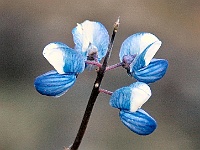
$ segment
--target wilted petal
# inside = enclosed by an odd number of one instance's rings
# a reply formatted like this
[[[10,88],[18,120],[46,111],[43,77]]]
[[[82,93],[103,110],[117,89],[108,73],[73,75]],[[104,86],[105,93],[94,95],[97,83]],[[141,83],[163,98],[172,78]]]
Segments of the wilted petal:
[[[83,72],[85,67],[85,63],[83,58],[81,54],[80,54],[76,51],[70,48],[66,45],[63,43],[59,42],[56,42],[48,44],[44,49],[43,52],[44,57],[49,61],[49,62],[57,71],[58,73],[62,74],[71,73],[75,73],[77,74]]]
[[[128,110],[132,112],[134,112],[138,110],[150,97],[151,96],[151,92],[150,88],[147,84],[140,82],[136,82],[127,87],[123,87],[119,89],[114,92],[113,93],[110,99],[110,105],[115,108],[121,109]]]
[[[76,76],[73,74],[66,75],[68,74],[66,74],[62,75],[58,73],[54,70],[53,70],[39,76],[35,79],[34,85],[36,89],[40,94],[48,96],[53,96],[58,97],[62,95],[66,92],[67,92],[70,87],[74,84],[76,80]]]
[[[75,45],[75,49],[83,54],[86,60],[88,58],[86,57],[91,57],[92,55],[97,54],[99,62],[103,57],[104,57],[107,51],[109,42],[109,36],[107,31],[105,27],[99,22],[95,22],[87,20],[80,24],[77,24],[77,28],[76,26],[72,31],[74,41]]]
[[[156,36],[150,33],[138,33],[134,34],[127,38],[122,44],[119,55],[121,63],[123,61],[123,57],[126,56],[134,56],[136,55],[137,57],[148,47],[153,43],[157,41],[160,41]],[[152,51],[155,52],[155,50]]]
[[[149,65],[148,66],[143,68],[139,70],[135,70],[133,73],[134,78],[138,80],[139,81],[144,82],[148,84],[148,83],[152,83],[162,78],[165,74],[168,67],[168,63],[167,60],[161,59],[152,59]]]
[[[140,109],[138,111],[134,112],[130,112],[126,110],[120,110],[120,111],[119,115],[121,120],[126,127],[127,127],[132,131],[137,134],[142,135],[148,135],[150,134],[156,129],[157,125],[157,124],[154,118],[153,118],[147,113],[144,110]]]

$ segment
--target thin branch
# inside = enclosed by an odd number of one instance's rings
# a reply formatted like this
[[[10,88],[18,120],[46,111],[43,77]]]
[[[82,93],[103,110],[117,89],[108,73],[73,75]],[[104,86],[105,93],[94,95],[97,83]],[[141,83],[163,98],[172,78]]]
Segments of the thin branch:
[[[100,68],[102,65],[102,64],[96,61],[92,61],[88,60],[84,62],[87,64],[89,64],[94,65]]]
[[[106,66],[106,71],[108,71],[116,68],[119,67],[123,66],[123,64],[125,63],[121,62],[107,67]]]
[[[119,17],[117,21],[118,22],[115,22],[113,31],[109,46],[108,45],[108,50],[103,62],[102,66],[100,67],[98,73],[97,71],[97,76],[91,93],[86,109],[84,115],[79,129],[76,137],[73,144],[67,149],[72,150],[77,150],[79,147],[85,132],[87,127],[88,122],[92,112],[93,107],[99,93],[99,89],[101,84],[102,78],[103,80],[104,75],[107,65],[112,49],[114,41],[115,36],[118,28],[119,26]]]
[[[114,94],[113,93],[113,92],[103,89],[100,88],[99,91],[100,93],[104,93],[110,95]]]

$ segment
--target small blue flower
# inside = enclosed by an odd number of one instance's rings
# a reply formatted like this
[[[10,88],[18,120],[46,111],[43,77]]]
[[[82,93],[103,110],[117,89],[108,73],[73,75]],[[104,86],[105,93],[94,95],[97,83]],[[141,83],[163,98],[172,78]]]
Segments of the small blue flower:
[[[70,87],[75,83],[76,79],[76,75],[74,74],[60,74],[58,73],[54,70],[53,70],[39,76],[35,79],[34,85],[36,89],[39,93],[43,95],[50,96],[58,97],[62,95],[66,92],[67,92]]]
[[[162,42],[154,35],[150,33],[136,33],[127,38],[122,44],[119,55],[120,59],[120,61],[124,63],[124,68],[128,70],[127,71],[130,76],[134,76],[137,79],[141,78],[136,76],[140,74],[139,72],[146,67],[146,70],[148,68],[148,70],[149,71],[146,71],[145,77],[148,78],[148,76],[151,76],[150,78],[152,78],[151,72],[152,67],[152,63],[151,66],[149,68],[148,67],[152,59],[160,47]],[[163,74],[159,77],[163,77],[166,71],[168,65],[166,60],[164,64],[163,62],[165,61],[157,61],[156,64],[153,60],[152,62],[154,67],[153,69],[155,69],[157,65],[157,69],[161,70],[166,70],[159,74]],[[159,79],[161,78],[157,77],[157,78],[158,79],[150,81],[152,80],[150,79],[146,82],[146,80],[137,80],[143,82],[149,83],[153,81],[154,82]],[[160,69],[158,67],[158,66],[163,67]]]
[[[109,42],[109,36],[107,31],[105,27],[99,22],[95,22],[87,20],[80,24],[77,24],[77,28],[76,26],[72,31],[74,41],[75,45],[75,50],[76,50],[81,53],[84,56],[85,60],[96,60],[100,61],[106,54],[108,48]]]
[[[70,48],[66,45],[64,43],[58,42],[54,42],[49,44],[44,48],[43,53],[44,57],[48,60],[50,64],[54,67],[59,74],[66,74],[73,73],[78,74],[84,71],[85,65],[84,59],[83,58],[81,54],[74,50]]]
[[[131,72],[131,76],[134,76],[134,78],[141,82],[144,82],[148,84],[148,83],[152,83],[160,79],[165,75],[168,65],[168,64],[167,60],[161,59],[152,59],[149,65],[148,66],[138,70],[135,70],[132,74]]]
[[[136,112],[132,112],[125,110],[120,110],[120,111],[119,115],[122,122],[122,123],[132,131],[137,134],[142,135],[148,135],[150,134],[156,129],[157,125],[157,124],[154,118],[153,118],[147,113],[143,110],[142,109],[138,109]]]
[[[123,87],[115,91],[111,96],[110,101],[110,105],[115,108],[117,108],[121,110],[127,110],[131,112],[135,112],[136,111],[149,99],[151,95],[151,91],[149,86],[146,84],[142,82],[137,82],[130,85],[131,86]]]

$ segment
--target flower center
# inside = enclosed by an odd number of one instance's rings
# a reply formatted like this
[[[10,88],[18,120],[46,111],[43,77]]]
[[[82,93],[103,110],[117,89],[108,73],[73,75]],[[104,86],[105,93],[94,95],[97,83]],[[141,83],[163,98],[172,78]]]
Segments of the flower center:
[[[123,58],[123,66],[122,64],[123,68],[130,70],[128,69],[130,69],[130,64],[132,63],[136,56],[136,54],[134,55],[124,55]]]

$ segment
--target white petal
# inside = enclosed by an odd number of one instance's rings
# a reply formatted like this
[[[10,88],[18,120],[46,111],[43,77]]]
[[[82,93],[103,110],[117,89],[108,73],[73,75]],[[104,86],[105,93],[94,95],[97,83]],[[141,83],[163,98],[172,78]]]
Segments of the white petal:
[[[161,41],[157,41],[155,42],[149,47],[147,52],[146,53],[144,57],[145,62],[145,66],[147,66],[150,62],[151,60],[154,56],[160,47],[162,43]]]
[[[58,73],[63,74],[65,73],[63,69],[65,64],[64,59],[64,52],[61,50],[60,49],[59,45],[55,43],[51,43],[49,44],[45,47],[43,51],[43,55],[49,62],[57,71]]]
[[[150,97],[151,96],[151,92],[150,87],[146,84],[141,82],[137,82],[132,89],[131,93],[130,104],[130,111],[133,112],[137,111]]]

